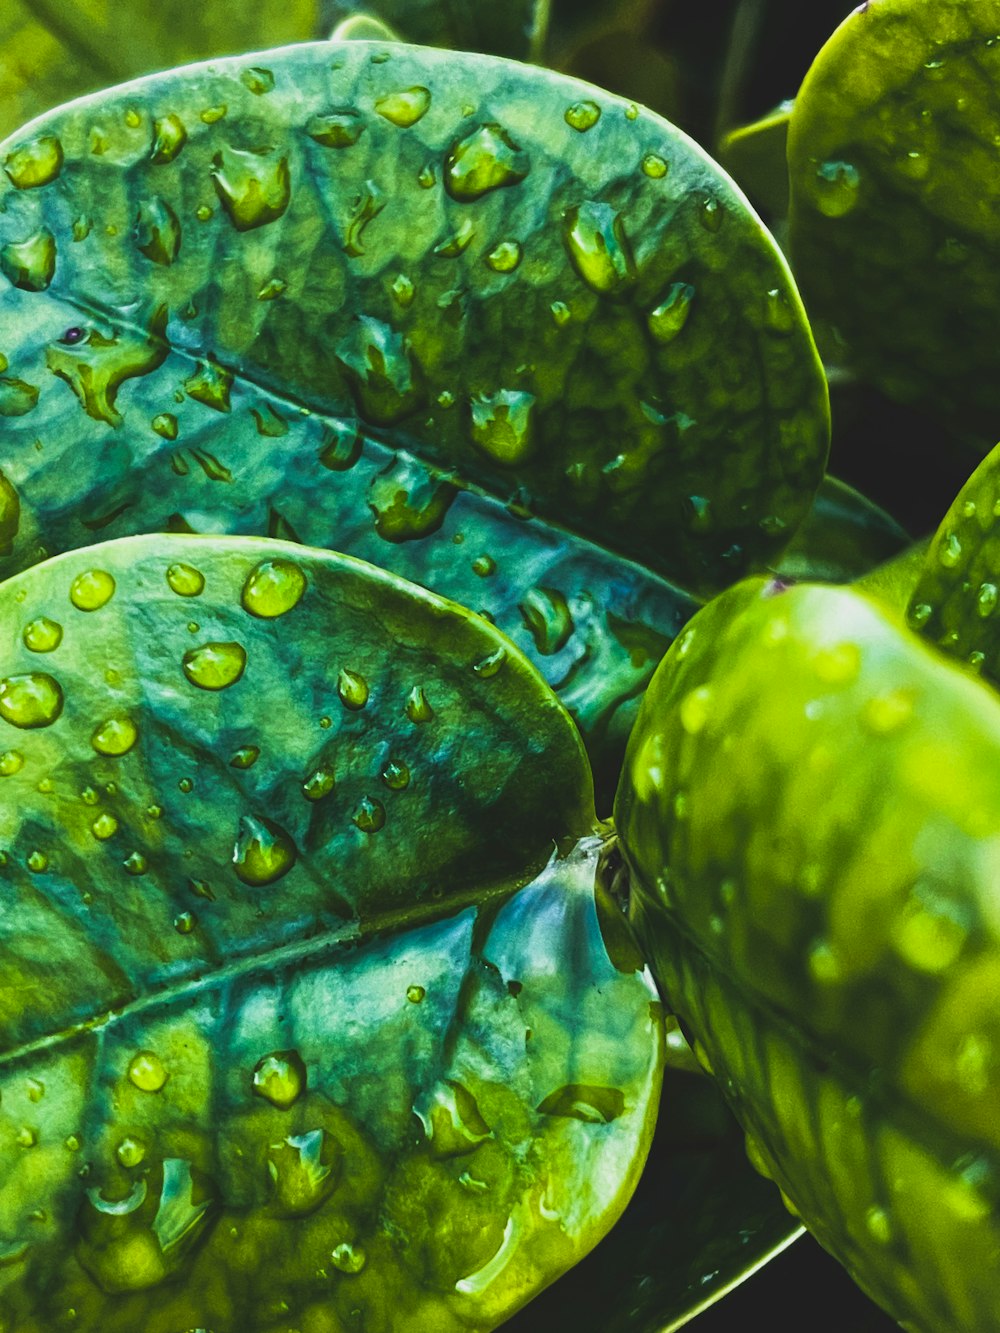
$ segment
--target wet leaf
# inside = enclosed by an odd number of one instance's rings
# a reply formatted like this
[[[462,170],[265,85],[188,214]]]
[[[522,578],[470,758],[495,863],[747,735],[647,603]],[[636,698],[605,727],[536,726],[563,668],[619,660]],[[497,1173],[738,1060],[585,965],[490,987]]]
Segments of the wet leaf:
[[[266,540],[149,536],[68,553],[2,586],[0,887],[6,898],[0,1007],[0,1210],[5,1248],[5,1309],[26,1333],[56,1328],[73,1308],[78,1328],[169,1333],[192,1326],[269,1330],[290,1320],[307,1327],[362,1310],[370,1327],[491,1328],[582,1255],[620,1213],[642,1167],[657,1101],[663,1022],[646,974],[614,965],[603,942],[589,776],[576,731],[531,667],[498,632],[465,611],[349,558]]]
[[[634,871],[633,919],[661,984],[745,1126],[751,1158],[776,1181],[807,1225],[872,1297],[912,1329],[989,1328],[996,1320],[994,1265],[1000,1156],[995,1107],[1000,1088],[994,999],[1000,965],[996,947],[993,849],[1000,822],[1000,709],[994,696],[858,593],[808,584],[788,589],[756,579],[724,594],[690,623],[655,677],[632,739],[615,812],[622,843]]]
[[[893,398],[927,406],[951,420],[995,436],[1000,378],[994,331],[1000,306],[1000,185],[995,167],[999,124],[996,93],[1000,72],[1000,25],[993,0],[929,4],[922,0],[882,0],[857,7],[818,55],[795,102],[789,132],[791,254],[812,314],[834,324],[858,369]]]
[[[235,45],[252,50],[318,37],[318,0],[289,0],[288,4],[264,0],[242,11],[235,30],[233,7],[219,0],[206,0],[194,6],[187,0],[157,0],[156,5],[135,7],[104,0],[73,0],[65,5],[52,0],[5,0],[3,33],[0,39],[0,139],[42,112],[69,99],[154,70],[233,51]]]

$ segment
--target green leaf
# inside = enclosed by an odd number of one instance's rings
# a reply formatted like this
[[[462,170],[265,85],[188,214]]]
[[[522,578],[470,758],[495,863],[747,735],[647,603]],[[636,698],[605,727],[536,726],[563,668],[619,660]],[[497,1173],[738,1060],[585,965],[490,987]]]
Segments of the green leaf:
[[[759,119],[728,132],[719,147],[719,161],[755,202],[759,203],[772,218],[783,219],[788,212],[789,192],[787,157],[788,132],[793,106],[793,102],[786,101]]]
[[[174,1333],[180,1328],[336,1328],[362,1309],[367,1327],[492,1328],[589,1248],[623,1208],[646,1155],[660,1083],[662,1024],[651,983],[613,947],[606,923],[617,910],[600,889],[587,768],[575,730],[531,667],[494,628],[459,608],[352,559],[259,539],[149,536],[72,552],[7,581],[0,592],[1,887],[5,897],[0,1073],[0,1204],[5,1310],[25,1333],[58,1328],[74,1308],[77,1328]]]
[[[906,533],[890,515],[854,488],[827,474],[818,490],[810,512],[777,564],[777,571],[785,578],[835,582],[853,581],[902,551],[907,541]]]
[[[510,0],[502,5],[483,5],[471,0],[365,0],[324,0],[323,11],[325,21],[336,26],[355,23],[360,27],[366,16],[387,25],[406,41],[437,47],[490,53],[520,59],[538,59],[544,46],[551,0]]]
[[[73,0],[68,5],[55,0],[5,0],[3,33],[0,37],[0,139],[45,110],[74,97],[151,71],[233,51],[237,47],[254,50],[318,36],[317,0],[262,0],[235,13],[232,5],[219,0],[202,0],[195,6],[188,0],[157,0],[156,5],[128,6],[109,0]]]
[[[1000,1187],[996,991],[999,975],[992,845],[1000,819],[1000,707],[991,692],[953,667],[863,596],[841,589],[804,585],[779,593],[776,586],[756,579],[724,594],[696,617],[668,654],[647,696],[631,744],[615,812],[622,844],[634,871],[633,918],[669,1003],[689,1027],[748,1132],[751,1156],[777,1181],[802,1219],[874,1299],[913,1329],[988,1328],[996,1321],[996,1201]]]
[[[1000,634],[997,627],[1000,598],[1000,529],[997,524],[1000,517],[1000,445],[977,468],[954,500],[929,546],[907,606],[907,618],[912,627],[995,685],[1000,684]]]
[[[817,57],[796,100],[789,131],[791,255],[811,313],[834,324],[858,369],[893,398],[924,405],[968,427],[995,435],[1000,403],[1000,365],[994,333],[1000,308],[1000,186],[995,168],[1000,121],[996,93],[1000,77],[1000,25],[994,0],[883,0],[861,6],[843,23]]]

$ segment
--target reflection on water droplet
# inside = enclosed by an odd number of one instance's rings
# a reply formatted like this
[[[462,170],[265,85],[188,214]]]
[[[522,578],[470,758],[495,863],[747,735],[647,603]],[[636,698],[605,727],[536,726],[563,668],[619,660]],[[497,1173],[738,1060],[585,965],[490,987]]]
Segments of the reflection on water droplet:
[[[414,984],[407,987],[406,997],[409,1002],[413,1004],[420,1004],[426,996],[426,989],[422,986]]]
[[[356,711],[365,707],[369,698],[369,685],[363,676],[351,670],[344,668],[339,672],[337,690],[341,702],[346,708]]]
[[[229,766],[240,771],[250,770],[257,761],[261,752],[259,747],[255,745],[245,745],[235,751],[229,762]]]
[[[176,260],[181,245],[181,228],[176,213],[164,199],[157,196],[139,204],[133,232],[137,248],[151,261],[162,266],[168,266]]]
[[[239,880],[251,887],[260,887],[273,883],[290,871],[297,860],[297,849],[290,835],[278,825],[263,817],[245,816],[240,820],[237,839],[233,849],[232,862]]]
[[[287,1050],[274,1052],[262,1058],[254,1067],[252,1078],[252,1090],[254,1094],[268,1101],[279,1109],[288,1110],[306,1090],[307,1074],[305,1065],[297,1050]]]
[[[408,89],[390,93],[377,98],[374,104],[375,111],[384,118],[400,128],[407,128],[417,123],[427,112],[431,103],[431,94],[426,87],[416,86]]]
[[[361,433],[351,425],[335,422],[326,428],[318,460],[323,466],[332,471],[342,472],[347,471],[357,463],[362,454],[363,442]]]
[[[400,454],[372,480],[367,503],[374,514],[376,531],[381,538],[392,543],[400,543],[424,538],[440,529],[446,515],[458,492],[454,483],[440,477],[409,456]]]
[[[42,227],[22,241],[8,243],[0,247],[0,269],[14,287],[31,292],[41,292],[48,288],[55,273],[56,259],[56,244],[54,234],[46,228]]]
[[[24,673],[0,679],[0,718],[20,729],[39,729],[53,724],[62,713],[64,701],[62,689],[54,678],[46,673]]]
[[[166,164],[174,160],[187,141],[187,133],[184,124],[176,114],[171,113],[154,121],[153,130],[153,139],[150,156],[150,161],[155,164]]]
[[[445,159],[444,185],[451,197],[460,202],[471,202],[495,189],[515,185],[527,176],[530,166],[527,156],[498,123],[485,123],[452,145]]]
[[[560,651],[567,643],[575,628],[568,603],[563,593],[556,589],[541,586],[530,589],[519,608],[523,622],[531,634],[538,652],[544,655],[551,655]]]
[[[134,1056],[128,1067],[128,1078],[133,1085],[142,1092],[157,1093],[164,1087],[168,1077],[167,1071],[159,1056],[152,1050],[142,1050]]]
[[[364,1249],[359,1245],[353,1245],[345,1242],[336,1246],[331,1252],[331,1261],[338,1270],[347,1274],[357,1274],[364,1268],[366,1261],[366,1255]]]
[[[474,673],[481,679],[489,679],[497,675],[507,660],[507,650],[502,646],[498,646],[494,651],[475,663],[473,667]]]
[[[256,618],[271,619],[284,615],[295,607],[304,595],[307,585],[306,576],[298,565],[285,559],[276,558],[262,561],[256,565],[247,577],[243,587],[241,598],[244,609]]]
[[[12,776],[21,770],[24,764],[24,758],[17,750],[0,751],[0,777],[8,777]]]
[[[354,201],[350,218],[345,229],[343,248],[350,257],[358,257],[364,254],[363,234],[368,225],[385,208],[386,200],[384,194],[372,180],[367,180],[362,185]]]
[[[154,432],[163,438],[172,441],[177,439],[178,433],[178,424],[176,416],[170,413],[163,413],[155,415],[150,423]]]
[[[395,757],[390,757],[383,769],[381,775],[382,781],[391,790],[404,790],[409,784],[411,776],[409,768],[403,760]]]
[[[49,183],[57,177],[63,165],[63,150],[59,139],[50,135],[43,135],[29,141],[10,152],[4,160],[4,170],[14,186],[20,189],[38,188]]]
[[[434,716],[434,711],[421,686],[414,686],[408,695],[405,706],[405,714],[412,722],[420,724],[425,723]]]
[[[386,818],[385,808],[381,801],[364,795],[358,803],[351,816],[353,822],[359,830],[367,834],[372,834],[381,830],[384,826]]]
[[[132,749],[138,738],[138,730],[134,722],[127,717],[107,719],[95,729],[91,737],[91,745],[97,753],[110,757],[121,757]]]
[[[671,342],[681,331],[687,322],[695,292],[694,287],[687,283],[677,282],[672,285],[663,301],[652,310],[648,316],[647,322],[650,332],[657,341],[665,344]]]
[[[592,1124],[609,1123],[621,1116],[625,1108],[624,1092],[617,1088],[574,1083],[559,1088],[544,1098],[537,1109],[540,1114],[573,1118]]]
[[[336,348],[335,355],[354,394],[359,412],[374,425],[392,425],[414,412],[424,401],[424,393],[407,341],[388,325],[368,316],[356,315],[351,323],[349,331]]]
[[[492,1136],[492,1130],[483,1117],[474,1095],[462,1084],[453,1080],[444,1080],[433,1087],[414,1104],[413,1110],[423,1126],[431,1155],[440,1160],[466,1155],[476,1150],[484,1141]]]
[[[587,200],[565,211],[563,219],[563,235],[571,262],[581,279],[594,291],[601,295],[616,296],[633,284],[636,278],[636,268],[630,244],[625,232],[622,216],[606,202]]]
[[[647,153],[641,161],[641,168],[644,174],[653,179],[661,179],[667,175],[668,165],[664,158],[654,153]]]
[[[839,218],[852,211],[858,202],[861,179],[858,169],[852,164],[834,159],[820,165],[816,172],[814,198],[819,211],[829,218]]]
[[[273,72],[265,67],[250,67],[243,70],[240,75],[241,81],[248,90],[255,95],[263,95],[273,90],[275,82]]]
[[[334,1191],[341,1173],[343,1152],[336,1140],[324,1130],[316,1129],[300,1135],[290,1136],[268,1147],[267,1164],[273,1188],[271,1208],[280,1217],[303,1217],[315,1211]]]
[[[564,119],[569,126],[580,132],[585,132],[593,127],[598,121],[601,115],[601,109],[595,102],[587,100],[574,103],[564,112]]]
[[[205,586],[205,579],[202,573],[196,568],[182,562],[177,562],[170,565],[166,572],[166,579],[169,587],[175,594],[185,597],[193,597],[201,594]]]
[[[957,534],[953,531],[947,533],[938,548],[938,558],[940,563],[944,568],[951,569],[956,567],[961,561],[963,550],[961,542]]]
[[[454,231],[445,235],[433,248],[433,252],[437,257],[453,258],[465,251],[475,236],[475,227],[470,218],[464,217]]]
[[[492,394],[476,394],[471,397],[472,437],[478,447],[504,466],[515,466],[526,461],[532,454],[534,445],[533,428],[533,411],[536,400],[533,394],[523,391],[502,389]]]
[[[226,146],[214,155],[212,177],[217,193],[230,220],[238,232],[245,232],[273,222],[284,214],[290,201],[291,189],[288,159],[275,151],[258,152],[239,150]]]
[[[91,823],[91,830],[93,837],[99,841],[107,841],[118,831],[119,823],[115,816],[107,812],[103,812]]]
[[[191,683],[201,689],[215,691],[224,689],[238,682],[243,675],[247,662],[247,653],[241,644],[232,641],[207,643],[197,648],[188,650],[183,656],[182,663],[184,674]]]
[[[26,648],[37,653],[48,653],[58,648],[63,638],[63,630],[60,624],[46,617],[40,617],[28,623],[23,632],[22,639]]]

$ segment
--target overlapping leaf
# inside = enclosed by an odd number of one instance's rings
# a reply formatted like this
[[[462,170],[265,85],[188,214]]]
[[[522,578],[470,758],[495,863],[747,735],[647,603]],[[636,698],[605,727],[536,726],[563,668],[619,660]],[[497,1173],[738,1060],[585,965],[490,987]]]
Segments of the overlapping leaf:
[[[856,593],[804,584],[777,595],[779,586],[754,581],[726,593],[697,616],[671,650],[643,703],[615,810],[621,839],[635,873],[635,918],[668,1000],[692,1031],[749,1133],[751,1154],[780,1185],[810,1228],[874,1298],[914,1330],[957,1328],[982,1333],[996,1326],[997,1199],[1000,1195],[996,990],[999,976],[994,855],[1000,826],[1000,711],[993,696]]]

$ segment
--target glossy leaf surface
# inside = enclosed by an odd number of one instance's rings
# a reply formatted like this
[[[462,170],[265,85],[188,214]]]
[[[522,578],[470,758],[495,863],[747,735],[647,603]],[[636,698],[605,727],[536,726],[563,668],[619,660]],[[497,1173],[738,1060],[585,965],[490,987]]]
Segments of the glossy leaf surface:
[[[1000,406],[1000,365],[994,332],[1000,307],[1000,182],[996,170],[996,145],[1000,127],[996,90],[1000,84],[1000,13],[994,0],[880,0],[860,6],[841,26],[816,58],[795,102],[789,132],[791,254],[812,314],[835,325],[859,370],[893,397],[929,406],[952,419],[995,436]]]
[[[61,1327],[74,1309],[76,1328],[175,1332],[179,1328],[346,1327],[359,1307],[370,1327],[491,1328],[588,1249],[622,1209],[646,1155],[659,1086],[661,1022],[652,986],[614,944],[614,906],[594,888],[600,839],[567,845],[591,826],[589,775],[574,728],[532,669],[488,623],[354,560],[273,542],[160,536],[113,543],[57,558],[2,587],[0,880],[5,894],[0,1124],[3,1316],[28,1333]]]
[[[0,138],[5,136],[37,115],[73,97],[158,69],[241,49],[255,49],[318,37],[319,0],[262,0],[241,10],[237,21],[232,5],[220,0],[157,0],[156,5],[130,6],[106,0],[5,0],[3,32],[0,36]]]
[[[669,653],[643,705],[615,810],[620,836],[634,870],[634,919],[669,1003],[689,1027],[748,1131],[750,1156],[777,1181],[805,1222],[871,1295],[911,1329],[987,1331],[996,1325],[997,1200],[1000,1187],[995,997],[999,967],[994,853],[1000,827],[1000,707],[986,687],[956,670],[862,595],[808,584],[790,589],[756,580],[729,591],[697,616]]]

